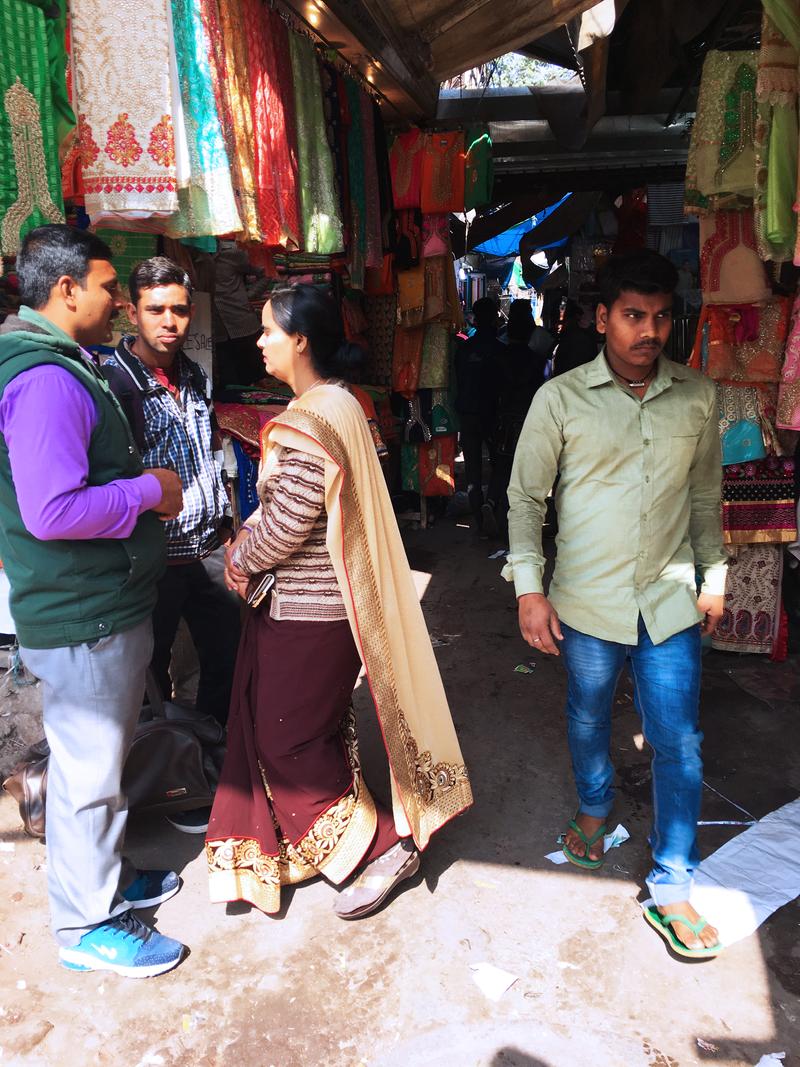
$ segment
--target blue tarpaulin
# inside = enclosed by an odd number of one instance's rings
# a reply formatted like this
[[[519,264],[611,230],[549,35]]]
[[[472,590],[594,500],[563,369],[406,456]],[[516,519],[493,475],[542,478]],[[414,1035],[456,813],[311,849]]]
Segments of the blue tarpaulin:
[[[495,256],[517,255],[522,236],[537,226],[573,195],[568,193],[557,202],[545,208],[539,213],[475,247],[474,251]],[[566,237],[543,247],[551,248],[560,246],[566,243]]]

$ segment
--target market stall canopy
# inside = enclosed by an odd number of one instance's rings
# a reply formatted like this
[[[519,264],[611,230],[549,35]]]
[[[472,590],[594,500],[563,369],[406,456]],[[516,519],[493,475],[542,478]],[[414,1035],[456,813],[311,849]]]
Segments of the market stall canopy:
[[[280,0],[318,34],[335,46],[343,57],[360,69],[382,95],[397,117],[432,118],[436,112],[439,84],[448,78],[537,40],[594,8],[606,8],[610,0],[533,0],[498,11],[496,0],[324,0]]]

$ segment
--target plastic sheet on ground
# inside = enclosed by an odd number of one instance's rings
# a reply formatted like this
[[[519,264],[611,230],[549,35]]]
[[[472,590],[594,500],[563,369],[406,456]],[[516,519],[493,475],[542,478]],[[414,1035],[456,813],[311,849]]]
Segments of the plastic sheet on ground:
[[[470,964],[473,979],[484,994],[493,1001],[499,1001],[505,992],[518,980],[518,976],[487,963]]]
[[[800,895],[800,856],[796,848],[800,827],[800,798],[762,818],[758,823],[729,841],[701,863],[695,872],[695,882],[690,898],[692,905],[719,932],[721,944],[730,945],[750,935],[775,911]],[[643,907],[650,905],[653,901],[646,901]]]

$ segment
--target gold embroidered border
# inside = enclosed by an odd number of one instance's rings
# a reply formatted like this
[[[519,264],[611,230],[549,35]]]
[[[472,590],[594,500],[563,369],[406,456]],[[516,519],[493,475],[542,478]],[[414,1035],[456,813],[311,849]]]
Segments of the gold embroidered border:
[[[359,636],[394,778],[402,797],[416,843],[421,848],[426,847],[431,834],[470,805],[472,798],[467,769],[463,764],[452,764],[436,761],[429,751],[420,752],[401,707],[391,666],[386,623],[368,545],[361,504],[352,477],[345,477],[342,481],[341,499],[345,528],[356,533],[343,544],[345,565],[353,586],[369,591],[368,600],[374,616],[374,625],[364,625],[365,620],[359,619]],[[300,431],[318,441],[341,469],[347,470],[347,459],[342,443],[333,426],[319,414],[295,409],[278,416],[278,423]]]
[[[351,705],[340,727],[353,777],[353,788],[317,818],[305,836],[292,847],[301,861],[314,868],[336,884],[345,880],[357,866],[369,848],[377,828],[377,814],[374,801],[361,775],[355,714]]]

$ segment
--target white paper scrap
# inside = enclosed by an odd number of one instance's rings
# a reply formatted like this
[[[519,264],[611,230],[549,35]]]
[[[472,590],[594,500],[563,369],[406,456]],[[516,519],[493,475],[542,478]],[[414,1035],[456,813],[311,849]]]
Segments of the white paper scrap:
[[[604,839],[604,849],[606,853],[611,849],[617,847],[629,839],[630,835],[626,828],[620,823],[611,834],[607,834]],[[545,858],[555,864],[564,864],[569,862],[567,858],[561,850],[546,855]]]
[[[756,1067],[782,1067],[782,1062],[786,1056],[786,1051],[782,1052],[777,1052],[763,1055],[755,1066]]]
[[[504,993],[518,980],[518,976],[487,963],[470,964],[473,979],[484,994],[490,999],[496,1002],[500,1000]]]

